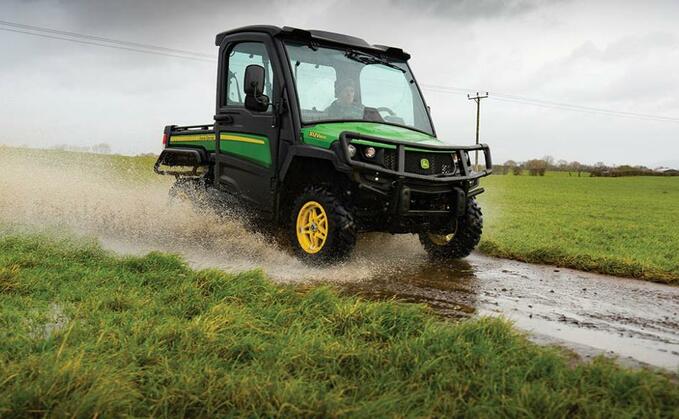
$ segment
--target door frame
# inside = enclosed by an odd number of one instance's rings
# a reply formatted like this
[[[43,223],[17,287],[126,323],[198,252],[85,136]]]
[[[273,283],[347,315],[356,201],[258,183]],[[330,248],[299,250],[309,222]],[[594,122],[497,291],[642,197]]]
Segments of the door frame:
[[[284,82],[284,76],[277,48],[272,37],[267,34],[259,32],[243,32],[224,37],[219,48],[219,58],[216,95],[215,136],[215,183],[219,188],[228,189],[240,195],[246,203],[254,205],[265,214],[273,215],[276,197],[275,189],[278,167],[278,155],[281,123],[273,124],[279,120],[276,105],[281,98]],[[252,112],[243,106],[226,105],[226,92],[228,85],[228,75],[229,55],[233,47],[241,42],[256,42],[264,45],[272,67],[270,101],[272,105],[269,111],[263,112]],[[271,162],[269,168],[245,158],[221,152],[220,132],[233,134],[258,135],[267,137]],[[270,124],[265,131],[257,131],[257,127],[247,128],[237,127],[238,117],[251,120],[260,118]],[[233,173],[234,179],[230,182],[220,182],[223,178],[222,165],[239,168]],[[247,183],[246,178],[251,180],[258,185],[238,185],[235,177],[241,177],[241,183]],[[249,194],[244,192],[249,186],[261,193]],[[258,191],[264,187],[266,191]]]

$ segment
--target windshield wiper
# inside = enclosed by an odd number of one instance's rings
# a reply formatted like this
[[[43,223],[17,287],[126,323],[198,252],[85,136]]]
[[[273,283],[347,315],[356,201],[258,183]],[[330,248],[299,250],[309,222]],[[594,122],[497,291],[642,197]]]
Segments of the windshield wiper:
[[[391,63],[376,56],[365,53],[355,50],[348,50],[345,52],[345,56],[350,59],[364,64],[380,64],[400,71],[405,74],[406,72],[403,68]]]

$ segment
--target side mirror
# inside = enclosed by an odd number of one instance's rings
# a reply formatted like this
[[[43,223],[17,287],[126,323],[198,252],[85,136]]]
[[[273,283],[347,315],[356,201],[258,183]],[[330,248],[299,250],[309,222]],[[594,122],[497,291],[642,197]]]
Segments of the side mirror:
[[[267,110],[269,105],[269,97],[263,94],[265,78],[265,70],[261,65],[253,65],[246,66],[244,80],[245,103],[245,108],[252,111],[263,112]]]

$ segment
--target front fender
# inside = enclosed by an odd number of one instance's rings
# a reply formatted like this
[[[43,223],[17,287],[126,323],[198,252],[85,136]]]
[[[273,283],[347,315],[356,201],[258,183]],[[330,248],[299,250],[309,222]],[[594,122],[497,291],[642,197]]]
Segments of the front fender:
[[[332,143],[331,149],[325,149],[314,146],[303,144],[295,145],[290,148],[279,172],[279,179],[283,182],[292,163],[296,157],[308,157],[330,161],[336,171],[346,173],[351,173],[351,167],[342,161],[339,156],[339,142]]]

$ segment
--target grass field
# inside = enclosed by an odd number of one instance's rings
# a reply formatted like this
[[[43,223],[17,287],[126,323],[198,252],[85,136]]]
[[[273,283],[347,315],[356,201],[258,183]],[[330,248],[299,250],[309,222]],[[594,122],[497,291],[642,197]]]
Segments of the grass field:
[[[306,416],[568,417],[676,417],[679,407],[679,387],[674,377],[644,370],[628,371],[601,357],[584,365],[558,350],[533,345],[498,318],[452,323],[437,320],[420,306],[386,302],[368,302],[349,297],[340,297],[327,288],[304,289],[275,286],[256,271],[232,275],[213,270],[193,272],[178,257],[157,253],[141,257],[120,258],[103,251],[96,243],[29,235],[7,235],[0,240],[0,417],[52,416],[95,417],[128,416]]]
[[[69,169],[76,168],[83,173],[102,174],[111,177],[113,181],[123,180],[133,182],[141,182],[145,183],[163,181],[168,179],[156,174],[153,170],[153,166],[156,160],[156,156],[129,156],[68,151],[21,148],[0,145],[0,159],[2,163],[18,161],[22,162],[29,161],[37,167],[44,166]]]
[[[487,191],[480,198],[485,214],[484,234],[480,248],[485,253],[529,262],[552,264],[584,270],[662,282],[679,283],[679,177],[645,177],[599,178],[570,176],[566,173],[549,173],[544,177],[516,176],[491,176],[482,182]]]

